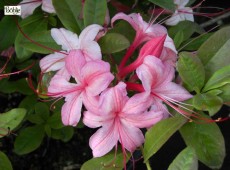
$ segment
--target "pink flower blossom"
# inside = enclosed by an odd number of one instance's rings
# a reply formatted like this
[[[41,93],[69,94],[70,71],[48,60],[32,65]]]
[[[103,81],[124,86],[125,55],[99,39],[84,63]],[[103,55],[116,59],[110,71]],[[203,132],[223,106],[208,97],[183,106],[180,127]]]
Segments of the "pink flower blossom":
[[[110,66],[108,63],[98,60],[90,61],[86,62],[85,58],[80,50],[71,50],[69,54],[65,59],[66,64],[66,68],[69,74],[75,79],[76,83],[71,83],[67,77],[62,75],[63,74],[58,74],[61,70],[52,78],[50,84],[48,88],[48,93],[50,96],[61,97],[65,97],[65,103],[62,107],[61,114],[62,112],[62,121],[64,125],[69,125],[76,126],[79,121],[81,113],[82,105],[83,103],[88,110],[93,110],[95,105],[97,104],[97,97],[102,91],[106,89],[114,77],[110,72]]]
[[[134,51],[138,46],[144,42],[151,40],[153,38],[160,37],[166,35],[166,39],[164,43],[164,48],[162,52],[162,58],[173,58],[171,59],[175,61],[175,60],[177,56],[177,52],[175,48],[175,46],[172,39],[167,35],[167,31],[165,27],[159,24],[154,24],[145,22],[142,18],[140,14],[133,13],[129,15],[127,15],[123,13],[118,13],[111,19],[112,25],[116,20],[121,19],[122,19],[130,23],[131,26],[135,29],[136,33],[136,35],[134,41],[130,47],[127,52],[127,56],[125,56],[123,61],[122,61],[120,66],[121,68],[125,66],[125,64]]]
[[[176,9],[174,13],[170,18],[166,20],[165,24],[173,26],[177,24],[181,21],[187,20],[192,21],[194,21],[193,11],[192,8],[188,7],[185,7],[186,4],[188,4],[189,0],[174,0],[174,4],[176,5]]]
[[[79,37],[74,33],[63,28],[57,29],[55,28],[51,29],[51,35],[56,42],[58,44],[62,46],[62,53],[58,53],[56,52],[45,57],[41,60],[40,61],[40,66],[43,72],[56,71],[61,69],[66,66],[65,65],[64,58],[73,50],[80,50],[81,52],[84,56],[86,60],[86,61],[97,60],[102,58],[100,47],[96,41],[94,41],[98,33],[102,28],[100,25],[93,24],[85,28],[81,33]]]
[[[169,105],[174,106],[170,103],[175,103],[186,100],[192,97],[192,95],[181,86],[173,82],[172,81],[174,77],[175,71],[172,67],[168,67],[167,65],[163,64],[161,60],[160,59],[153,56],[147,56],[144,60],[143,64],[139,67],[138,67],[136,71],[138,76],[142,83],[144,90],[149,93],[150,96],[154,105],[165,113],[167,113],[167,111],[163,105],[162,106],[162,102],[164,102]]]
[[[24,18],[28,17],[29,15],[33,14],[34,10],[39,6],[42,5],[42,10],[49,13],[55,13],[55,10],[52,3],[52,0],[36,0],[38,1],[32,0],[24,0],[18,5],[21,5],[21,17]]]
[[[126,85],[122,82],[114,87],[108,89],[101,94],[99,101],[99,106],[98,110],[94,112],[90,111],[84,112],[84,116],[83,120],[84,124],[89,127],[94,128],[101,127],[90,139],[89,144],[93,152],[93,157],[99,157],[104,155],[110,151],[119,141],[122,146],[123,153],[125,153],[125,148],[130,152],[132,152],[144,142],[144,136],[139,128],[144,128],[149,127],[161,120],[163,116],[161,111],[157,111],[159,112],[151,111],[147,112],[146,110],[150,105],[149,99],[147,101],[148,94],[144,93],[135,94],[133,97],[129,98],[126,91]]]

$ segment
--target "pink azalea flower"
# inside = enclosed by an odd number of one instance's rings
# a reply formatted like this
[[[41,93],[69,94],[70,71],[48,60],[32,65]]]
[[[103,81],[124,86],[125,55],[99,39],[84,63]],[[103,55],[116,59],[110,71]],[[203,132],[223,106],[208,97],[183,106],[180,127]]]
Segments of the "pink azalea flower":
[[[158,112],[152,111],[146,112],[146,110],[150,105],[149,100],[146,100],[148,95],[145,93],[141,93],[137,94],[130,98],[128,98],[126,90],[126,85],[122,82],[114,87],[108,89],[101,94],[99,101],[100,106],[96,112],[88,111],[84,112],[83,122],[87,126],[93,128],[101,127],[90,139],[89,144],[93,152],[93,157],[99,157],[104,155],[110,151],[119,141],[122,146],[123,153],[125,153],[125,148],[130,152],[132,152],[144,142],[144,136],[139,128],[144,128],[149,127],[161,120],[163,116],[162,112]]]
[[[55,52],[54,54],[51,54],[47,56],[40,60],[40,66],[43,72],[55,71],[59,70],[65,66],[64,58],[73,50],[80,50],[86,59],[86,61],[97,60],[102,58],[100,47],[96,41],[94,41],[98,33],[101,29],[104,29],[99,25],[94,24],[85,28],[81,33],[79,37],[74,33],[63,28],[57,29],[55,28],[51,29],[51,35],[56,42],[58,44],[62,46],[62,50],[65,50],[60,53]]]
[[[129,15],[127,15],[123,13],[119,13],[113,17],[111,21],[112,23],[113,24],[116,20],[121,19],[122,19],[130,23],[131,26],[135,29],[136,33],[136,35],[134,41],[128,50],[124,59],[121,63],[120,68],[124,67],[128,59],[132,54],[137,47],[144,42],[151,40],[153,38],[160,37],[166,35],[166,39],[164,44],[164,48],[162,52],[163,57],[164,59],[166,55],[168,59],[169,58],[173,58],[173,60],[175,60],[177,52],[175,48],[175,46],[172,39],[167,35],[167,29],[163,26],[159,24],[154,24],[145,22],[142,18],[140,14],[133,13]]]
[[[50,84],[48,88],[48,94],[52,96],[59,97],[65,97],[65,103],[62,107],[61,114],[62,112],[62,121],[64,125],[69,125],[76,126],[79,121],[81,113],[82,105],[83,103],[88,110],[93,110],[95,105],[97,104],[97,97],[102,91],[106,89],[114,77],[110,72],[110,66],[108,63],[98,60],[90,61],[86,62],[85,58],[82,53],[78,50],[71,50],[69,55],[65,58],[66,62],[66,68],[70,75],[75,79],[76,83],[70,83],[67,77],[60,74],[56,74],[51,80]]]
[[[192,8],[188,7],[184,7],[186,6],[187,3],[188,5],[189,0],[174,0],[174,4],[176,4],[176,9],[174,13],[170,18],[166,20],[165,24],[173,26],[178,24],[181,21],[187,20],[192,21],[194,21],[193,11]]]
[[[18,5],[21,5],[21,17],[24,18],[28,17],[28,16],[33,14],[34,10],[39,6],[42,5],[42,10],[49,13],[55,13],[55,10],[52,3],[52,0],[24,0]]]
[[[170,103],[175,103],[186,100],[192,97],[192,95],[181,86],[171,81],[174,79],[175,71],[172,67],[168,67],[167,65],[164,65],[160,59],[153,56],[149,56],[144,59],[144,60],[143,64],[139,67],[138,67],[136,71],[138,76],[142,83],[144,90],[149,93],[150,96],[154,105],[165,113],[167,113],[167,110],[163,109],[165,108],[162,104],[162,102],[164,102],[174,108],[176,108]]]

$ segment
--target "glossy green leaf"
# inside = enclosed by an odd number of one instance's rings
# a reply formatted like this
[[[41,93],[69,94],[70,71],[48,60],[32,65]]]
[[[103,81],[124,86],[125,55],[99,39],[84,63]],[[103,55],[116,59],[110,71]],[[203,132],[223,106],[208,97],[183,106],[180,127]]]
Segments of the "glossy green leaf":
[[[55,112],[52,116],[51,115],[47,121],[47,123],[51,128],[55,129],[59,129],[63,127],[64,126],[61,120],[61,113],[59,112]]]
[[[144,151],[143,153],[145,162],[160,149],[167,140],[186,122],[186,120],[183,116],[179,115],[177,115],[177,116],[163,120],[159,122],[147,131],[145,135]]]
[[[31,88],[30,88],[28,84],[27,79],[23,78],[24,79],[20,79],[16,81],[10,81],[6,80],[2,81],[2,83],[0,85],[0,91],[6,93],[20,92],[21,93],[25,95],[30,95],[34,93]]]
[[[204,94],[198,94],[193,97],[193,106],[197,109],[203,111],[208,111],[210,116],[212,116],[219,111],[223,104],[223,100],[219,97],[211,94],[206,93]]]
[[[60,51],[61,50],[61,46],[56,43],[52,37],[50,31],[40,31],[42,32],[38,32],[31,34],[30,35],[30,39],[34,40],[34,41],[39,44],[31,43],[28,39],[24,39],[24,41],[22,41],[22,44],[24,48],[30,51],[39,53],[44,54],[48,54],[52,53],[56,51]]]
[[[174,43],[177,49],[179,47],[184,40],[184,36],[183,32],[179,31],[180,32],[177,32],[174,38]]]
[[[95,158],[89,160],[83,164],[80,170],[122,170],[124,166],[123,163],[124,156],[122,152],[119,150],[118,149],[116,156],[116,160],[114,160],[115,157],[114,152],[116,151],[112,151],[104,156],[103,157]],[[127,162],[130,156],[128,153],[128,158],[126,154],[126,160]]]
[[[25,108],[27,111],[28,115],[32,114],[34,111],[34,107],[37,102],[38,98],[37,95],[31,95],[27,96],[23,99],[19,105],[20,108]]]
[[[215,33],[199,48],[197,52],[198,56],[201,60],[205,68],[206,74],[206,80],[207,80],[218,70],[225,66],[229,65],[230,61],[230,55],[229,51],[230,45],[230,36],[229,31],[230,33],[230,27],[225,27]]]
[[[85,0],[83,16],[84,18],[84,23],[85,27],[92,24],[96,24],[103,25],[105,21],[106,12],[107,8],[107,1],[105,0]]]
[[[56,12],[57,15],[60,20],[66,29],[67,29],[78,34],[82,31],[80,30],[83,29],[83,22],[81,16],[82,11],[82,7],[81,0],[52,0],[54,8],[55,8]]]
[[[7,156],[5,155],[6,154],[0,151],[0,169],[3,170],[13,170],[13,168],[11,163]]]
[[[170,165],[168,169],[169,170],[198,170],[198,161],[195,151],[192,147],[188,147],[186,148],[181,152],[179,154],[173,161]]]
[[[223,136],[219,128],[216,124],[217,123],[206,123],[202,124],[194,122],[190,123],[188,123],[182,127],[180,131],[184,139],[187,146],[190,146],[194,148],[196,152],[198,159],[203,163],[212,169],[219,169],[222,165],[225,155],[225,145]]]
[[[218,96],[221,97],[224,103],[225,104],[230,105],[230,84],[228,84],[224,86],[219,89],[223,92]]]
[[[204,30],[196,23],[189,21],[181,21],[183,22],[179,22],[176,26],[171,27],[168,31],[169,35],[174,39],[175,39],[175,37],[178,33],[179,32],[183,33],[183,41],[184,41],[190,38],[194,33],[198,33],[200,34],[204,33]]]
[[[51,132],[51,137],[58,140],[62,140],[63,142],[67,142],[72,138],[74,134],[74,130],[73,127],[71,127],[67,126],[69,127],[65,127],[58,129],[52,129]]]
[[[27,154],[37,149],[41,144],[43,140],[45,134],[44,127],[45,126],[40,125],[36,125],[34,126],[25,128],[21,130],[15,141],[14,146],[14,150],[18,155],[22,155]]]
[[[202,91],[204,91],[204,92],[209,90],[218,88],[227,84],[230,84],[230,65],[226,66],[215,72],[210,79],[209,79],[204,88]]]
[[[30,58],[33,53],[33,52],[28,50],[23,47],[22,42],[23,42],[30,37],[31,34],[36,34],[34,33],[39,32],[47,30],[47,28],[48,22],[46,18],[44,18],[43,14],[39,14],[34,14],[26,18],[19,23],[19,25],[21,29],[22,32],[19,31],[16,37],[15,42],[15,49],[17,57],[20,60],[25,60],[29,58]],[[24,35],[22,33],[23,31]],[[31,43],[33,43],[32,41]],[[28,37],[25,37],[26,36]]]
[[[121,51],[129,47],[130,44],[128,39],[124,36],[118,33],[109,33],[107,34],[99,40],[99,44],[101,48],[102,53],[110,54],[113,53]]]
[[[148,0],[153,3],[154,3],[154,4],[166,9],[173,11],[175,10],[175,5],[173,1],[174,0]]]
[[[198,94],[202,88],[204,84],[205,78],[205,72],[202,63],[199,58],[191,53],[185,52],[183,52],[179,54],[179,60],[177,64],[177,69],[182,79],[189,87],[189,89],[194,89]]]
[[[13,44],[18,30],[16,26],[16,23],[11,16],[4,16],[0,22],[0,51],[1,51],[8,48],[9,47]]]
[[[5,134],[6,136],[8,132],[8,128],[10,130],[14,130],[23,120],[26,114],[26,110],[22,108],[15,108],[17,109],[13,109],[5,113],[1,113],[0,116],[0,138],[4,136]]]

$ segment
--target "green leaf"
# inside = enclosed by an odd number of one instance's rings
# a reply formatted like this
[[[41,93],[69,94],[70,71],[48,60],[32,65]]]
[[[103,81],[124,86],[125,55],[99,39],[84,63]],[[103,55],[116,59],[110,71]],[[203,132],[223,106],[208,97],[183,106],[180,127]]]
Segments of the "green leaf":
[[[186,122],[186,120],[183,116],[179,115],[177,115],[177,116],[163,120],[159,122],[147,131],[145,135],[144,151],[143,153],[145,162],[160,149],[167,140]]]
[[[227,84],[230,84],[230,65],[226,66],[215,72],[210,79],[209,79],[204,88],[202,91],[204,91],[204,92],[209,90],[218,88]]]
[[[124,166],[124,162],[123,164],[124,157],[123,153],[119,150],[118,149],[116,156],[116,160],[114,160],[115,157],[114,152],[116,151],[112,151],[104,156],[103,157],[95,158],[89,160],[83,164],[80,170],[121,170]],[[128,158],[126,154],[126,160],[127,162],[130,156],[128,153]]]
[[[7,156],[2,152],[0,150],[0,169],[3,170],[13,170],[12,164],[11,163]]]
[[[107,7],[107,1],[105,0],[85,0],[84,9],[84,14],[83,12],[84,19],[84,23],[85,27],[92,24],[96,24],[103,25],[105,20],[106,13]]]
[[[62,140],[63,142],[67,142],[72,138],[74,134],[74,130],[73,127],[71,127],[67,126],[69,127],[64,127],[60,129],[51,129],[51,137],[58,140]]]
[[[39,102],[39,104],[38,102],[35,106],[35,113],[39,115],[40,115],[40,116],[45,122],[49,117],[50,111],[48,106],[47,105],[47,104]]]
[[[38,45],[34,43],[31,43],[28,39],[24,39],[24,41],[22,41],[22,46],[23,44],[24,48],[30,51],[39,53],[44,54],[49,54],[54,52],[55,51],[59,51],[61,50],[61,46],[56,43],[52,37],[50,31],[40,31],[42,32],[38,32],[30,34],[30,39],[34,40],[37,44],[38,43],[40,44]]]
[[[27,154],[37,149],[41,144],[43,140],[45,134],[44,127],[45,126],[40,125],[36,125],[34,126],[25,128],[22,130],[21,131],[17,137],[14,144],[14,150],[18,155],[22,155]]]
[[[190,38],[194,33],[198,33],[200,34],[204,33],[204,30],[196,23],[189,21],[186,20],[186,21],[179,22],[176,26],[171,27],[168,32],[171,38],[175,39],[175,37],[178,33],[179,32],[183,33],[183,41],[181,40],[182,42]]]
[[[198,94],[193,97],[193,106],[197,109],[203,111],[208,111],[210,116],[212,116],[219,111],[223,104],[223,100],[219,97],[211,94],[206,93],[204,94]]]
[[[225,66],[229,65],[230,61],[230,55],[229,51],[230,45],[230,36],[229,31],[230,33],[230,27],[225,27],[215,33],[203,44],[201,46],[198,50],[197,52],[198,56],[201,60],[205,68],[206,74],[206,80],[207,80],[218,70]]]
[[[221,97],[224,103],[225,104],[230,105],[230,84],[228,84],[224,86],[219,89],[223,92],[218,96]]]
[[[67,29],[78,34],[82,31],[80,30],[83,29],[83,22],[81,18],[82,7],[81,0],[52,0],[54,8],[55,8],[56,12],[57,15],[60,20],[66,29]]]
[[[174,42],[177,49],[178,48],[184,40],[184,36],[183,32],[179,31],[180,32],[177,32],[174,38]]]
[[[28,84],[27,79],[23,78],[24,79],[20,79],[16,81],[9,81],[7,80],[2,82],[0,86],[0,91],[6,93],[10,93],[19,92],[25,95],[29,95],[33,94],[33,92],[31,88],[30,88]]]
[[[20,26],[22,31],[25,35],[24,35],[19,31],[16,37],[15,42],[15,47],[17,58],[22,61],[27,59],[30,58],[33,53],[33,52],[28,50],[23,47],[22,42],[24,42],[31,34],[35,34],[36,32],[40,32],[46,30],[47,30],[47,28],[48,22],[46,18],[44,18],[43,14],[39,14],[41,13],[37,14],[34,14],[26,18],[20,22],[19,26]],[[26,34],[27,38],[25,37]],[[32,41],[31,43],[33,43]]]
[[[4,16],[0,23],[0,51],[4,51],[2,50],[6,49],[11,46],[14,42],[18,29],[17,31],[16,23],[11,16]]]
[[[8,127],[10,130],[14,130],[23,120],[26,114],[26,110],[21,108],[15,108],[17,109],[13,109],[5,113],[1,113],[0,116],[0,138],[4,136],[4,134],[6,134],[7,136],[8,131]],[[1,136],[2,134],[3,136]]]
[[[170,165],[168,169],[169,170],[197,170],[198,168],[198,162],[197,157],[195,151],[192,147],[188,147],[186,148],[181,152],[179,154]]]
[[[194,89],[198,94],[202,88],[204,84],[205,78],[205,73],[204,68],[199,58],[196,56],[190,53],[186,52],[183,52],[179,54],[179,60],[177,64],[177,69],[182,79],[189,87],[189,89]]]
[[[34,107],[37,102],[38,98],[36,95],[29,95],[31,96],[26,96],[21,102],[19,105],[20,108],[25,108],[27,111],[28,115],[32,114],[34,111]]]
[[[151,2],[163,8],[173,11],[175,11],[175,5],[173,1],[174,0],[148,0]]]
[[[121,51],[129,47],[130,44],[128,39],[124,36],[118,33],[109,33],[107,34],[99,40],[99,44],[101,48],[102,53],[110,54],[113,53]]]
[[[55,112],[52,116],[51,115],[47,121],[47,123],[51,128],[55,129],[59,129],[63,127],[64,127],[64,126],[61,120],[61,113],[59,112]]]
[[[212,169],[219,169],[222,165],[225,155],[225,145],[223,136],[219,128],[216,124],[217,123],[201,124],[195,122],[191,122],[193,123],[188,123],[182,127],[180,131],[184,139],[187,146],[190,146],[194,148],[196,152],[198,159],[203,163]]]

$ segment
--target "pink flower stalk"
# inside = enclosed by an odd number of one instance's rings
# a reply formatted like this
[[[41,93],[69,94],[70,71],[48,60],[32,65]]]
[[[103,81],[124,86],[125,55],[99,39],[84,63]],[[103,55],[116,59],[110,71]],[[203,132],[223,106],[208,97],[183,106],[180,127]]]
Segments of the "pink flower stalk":
[[[52,0],[24,0],[18,5],[21,5],[21,16],[23,19],[29,16],[30,15],[32,15],[34,11],[38,6],[42,5],[42,10],[49,13],[55,13],[55,10],[52,3]]]
[[[162,101],[169,105],[175,109],[177,108],[172,104],[177,104],[192,97],[192,95],[181,86],[171,81],[174,79],[175,71],[172,67],[170,67],[164,64],[163,63],[160,59],[153,56],[147,56],[144,60],[143,64],[139,67],[138,67],[136,71],[137,75],[141,81],[144,89],[144,91],[148,92],[153,104],[160,109],[165,113],[167,113],[167,110],[163,109],[166,108],[162,105]]]
[[[94,41],[99,31],[103,29],[104,28],[99,25],[94,24],[85,28],[78,37],[76,34],[63,28],[57,29],[55,28],[51,29],[51,35],[58,45],[61,45],[64,53],[58,53],[56,52],[47,56],[40,60],[40,65],[42,72],[56,71],[61,69],[65,67],[65,63],[64,60],[67,55],[73,50],[80,50],[86,59],[86,61],[97,60],[102,58],[100,47],[96,41]]]
[[[66,68],[70,75],[75,79],[76,83],[69,82],[69,79],[62,75],[56,74],[51,80],[50,84],[48,88],[48,95],[58,97],[65,97],[65,103],[62,107],[61,114],[62,112],[62,121],[64,125],[76,126],[80,119],[81,114],[82,104],[84,104],[88,110],[94,110],[95,106],[97,103],[97,98],[100,93],[107,88],[109,84],[110,84],[114,77],[110,72],[110,65],[107,63],[100,60],[88,61],[87,63],[85,58],[80,50],[71,50],[69,55],[65,58]]]
[[[150,127],[154,124],[161,120],[163,116],[161,111],[146,111],[150,104],[148,98],[148,94],[144,93],[135,94],[134,96],[130,98],[127,96],[126,85],[122,82],[114,87],[108,89],[101,94],[99,101],[99,105],[98,110],[93,111],[88,111],[84,112],[83,122],[87,126],[91,128],[96,128],[101,127],[90,139],[89,144],[93,152],[93,157],[99,157],[104,155],[110,151],[114,146],[117,146],[118,140],[121,144],[123,152],[125,156],[125,148],[130,152],[134,152],[136,148],[140,146],[144,141],[144,136],[139,128],[146,128]]]
[[[137,47],[143,43],[152,39],[153,38],[160,37],[166,35],[167,35],[166,39],[164,44],[164,48],[162,52],[164,56],[166,55],[170,58],[176,58],[177,51],[176,50],[173,41],[167,34],[167,32],[166,28],[161,25],[157,24],[148,23],[143,20],[140,14],[133,13],[129,15],[127,15],[123,13],[118,13],[111,20],[112,26],[114,22],[119,19],[122,19],[130,23],[131,26],[135,29],[136,33],[135,39],[129,48],[125,56],[121,62],[121,64],[119,66],[121,70],[125,65],[127,61]]]
[[[165,24],[173,26],[178,24],[181,21],[188,20],[193,22],[194,20],[193,12],[192,8],[188,7],[184,7],[188,4],[189,0],[174,0],[174,4],[176,5],[176,9],[174,13],[170,18],[166,20]]]

